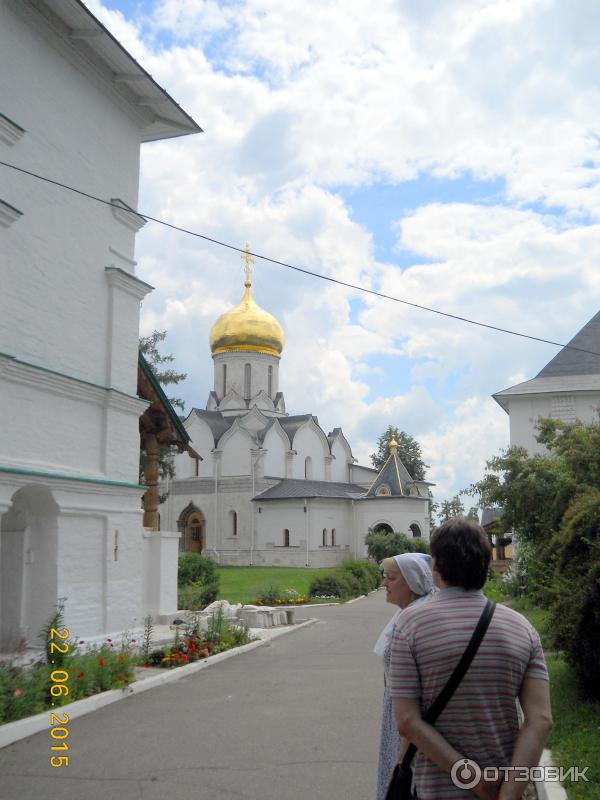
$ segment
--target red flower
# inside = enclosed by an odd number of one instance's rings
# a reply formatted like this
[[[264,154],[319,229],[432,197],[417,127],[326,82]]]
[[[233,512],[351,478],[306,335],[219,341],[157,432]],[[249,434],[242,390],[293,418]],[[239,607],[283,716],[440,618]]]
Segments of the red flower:
[[[80,644],[84,644],[85,642],[84,640],[80,640],[79,643]]]
[[[182,660],[186,661],[188,660],[188,656],[185,654],[181,654],[181,658]]]
[[[105,665],[105,660],[102,658],[101,657],[98,661],[98,664],[102,667],[106,666]]]
[[[15,697],[19,697],[22,696],[23,692],[20,688],[16,688],[18,689],[15,689],[14,694]]]
[[[107,636],[107,640],[108,642],[112,642],[112,639],[108,637]]]
[[[76,677],[78,679],[82,678],[84,676],[84,672],[81,672],[77,674]]]
[[[131,644],[136,644],[136,640],[134,639],[132,639],[131,642]]]
[[[129,682],[129,680],[125,678],[124,681],[125,684],[128,684]]]

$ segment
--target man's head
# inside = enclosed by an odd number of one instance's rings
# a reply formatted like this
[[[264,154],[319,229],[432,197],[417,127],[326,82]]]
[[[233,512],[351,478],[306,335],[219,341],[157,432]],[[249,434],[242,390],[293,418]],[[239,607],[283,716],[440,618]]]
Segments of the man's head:
[[[434,572],[438,572],[445,584],[449,586],[457,586],[469,590],[482,588],[486,580],[491,556],[491,547],[487,536],[481,526],[472,520],[462,517],[454,517],[443,523],[432,535],[430,543],[432,557],[434,561]]]

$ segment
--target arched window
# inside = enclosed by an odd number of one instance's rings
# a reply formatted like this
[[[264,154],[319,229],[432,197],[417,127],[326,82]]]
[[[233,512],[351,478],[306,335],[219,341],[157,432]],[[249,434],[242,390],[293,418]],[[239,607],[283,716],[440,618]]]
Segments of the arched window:
[[[273,392],[273,368],[270,364],[270,366],[268,366],[268,395],[271,399],[272,398]]]
[[[236,511],[232,510],[230,511],[231,525],[231,535],[236,536],[238,531],[237,528],[238,520],[238,516]]]
[[[375,496],[390,496],[391,492],[390,487],[386,484],[381,484],[377,489],[375,494],[377,495]]]
[[[251,400],[251,365],[248,363],[246,363],[244,369],[244,400]]]
[[[332,546],[336,546],[336,529],[334,528],[332,528],[331,533],[331,544]]]
[[[285,547],[289,547],[290,545],[290,534],[289,529],[284,529],[283,534],[283,546]]]
[[[413,523],[409,526],[413,536],[413,538],[421,538],[422,536],[421,530],[418,524],[414,523]]]
[[[223,392],[222,390],[223,398],[227,393],[227,365],[223,363],[223,368],[222,372],[223,378]]]
[[[309,455],[305,459],[305,479],[309,480],[312,479],[312,459]]]
[[[322,546],[325,547],[327,546],[327,529],[325,528],[323,528],[322,533]]]

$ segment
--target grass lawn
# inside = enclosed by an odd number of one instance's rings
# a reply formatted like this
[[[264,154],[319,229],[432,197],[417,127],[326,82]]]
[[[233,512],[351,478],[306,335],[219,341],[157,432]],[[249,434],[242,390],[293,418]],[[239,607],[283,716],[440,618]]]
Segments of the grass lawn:
[[[600,703],[583,703],[578,697],[574,671],[562,658],[552,656],[547,658],[550,677],[552,711],[555,725],[548,741],[554,763],[558,766],[583,768],[589,766],[586,776],[590,782],[580,781],[576,783],[565,782],[564,787],[570,800],[600,800]]]
[[[256,597],[256,590],[266,584],[275,583],[283,589],[294,589],[303,595],[307,595],[310,583],[314,577],[329,572],[332,568],[297,568],[275,567],[219,567],[217,571],[219,576],[220,588],[218,599],[224,599],[232,603],[242,603],[253,604]]]

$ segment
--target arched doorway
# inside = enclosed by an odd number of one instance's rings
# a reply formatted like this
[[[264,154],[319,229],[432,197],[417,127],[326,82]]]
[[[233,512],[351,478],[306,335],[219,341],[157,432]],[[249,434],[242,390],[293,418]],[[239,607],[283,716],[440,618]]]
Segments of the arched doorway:
[[[422,537],[422,533],[420,528],[418,524],[417,523],[413,523],[410,525],[410,529],[412,533],[413,538],[420,538]]]
[[[206,541],[206,521],[202,512],[191,502],[182,512],[178,520],[178,529],[182,534],[179,545],[181,552],[192,552],[201,553],[205,547]]]
[[[36,645],[39,632],[56,607],[58,580],[58,507],[49,489],[43,486],[29,485],[20,489],[13,495],[11,506],[2,517],[0,527],[0,649],[15,651],[23,642]]]

